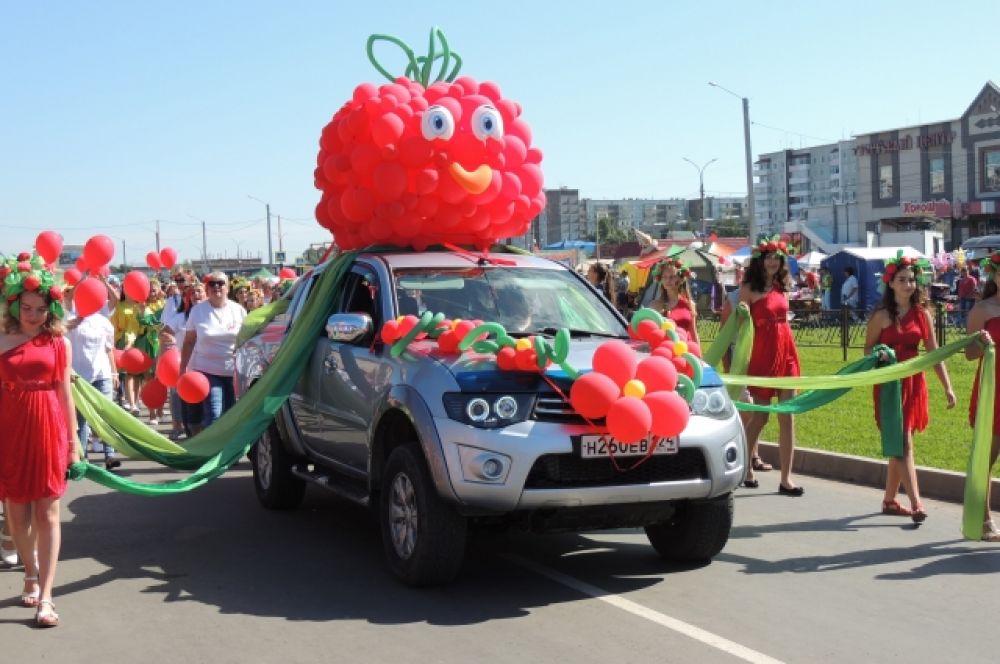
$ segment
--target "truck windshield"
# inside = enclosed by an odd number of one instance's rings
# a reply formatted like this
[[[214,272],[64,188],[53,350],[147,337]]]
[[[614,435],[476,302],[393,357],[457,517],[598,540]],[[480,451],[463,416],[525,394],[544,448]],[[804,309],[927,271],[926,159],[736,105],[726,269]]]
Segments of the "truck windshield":
[[[398,315],[419,315],[426,311],[443,314],[450,319],[480,320],[499,323],[510,333],[529,333],[569,327],[576,334],[588,333],[604,336],[625,336],[627,331],[609,303],[572,273],[563,270],[499,267],[455,269],[423,268],[408,268],[394,271],[394,280]]]

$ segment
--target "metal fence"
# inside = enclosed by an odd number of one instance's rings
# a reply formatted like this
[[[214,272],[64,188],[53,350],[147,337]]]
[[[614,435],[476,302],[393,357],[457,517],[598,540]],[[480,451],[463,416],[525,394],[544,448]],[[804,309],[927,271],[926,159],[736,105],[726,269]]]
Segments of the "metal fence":
[[[849,348],[864,348],[869,312],[850,312],[844,309],[818,310],[808,312],[793,313],[790,322],[796,344],[802,346],[839,347],[843,349],[843,358],[846,362]],[[965,313],[954,311],[947,311],[941,306],[935,306],[933,310],[936,336],[939,346],[959,339],[966,334]],[[719,313],[711,310],[698,310],[698,325],[699,335],[703,342],[715,340],[721,326]]]

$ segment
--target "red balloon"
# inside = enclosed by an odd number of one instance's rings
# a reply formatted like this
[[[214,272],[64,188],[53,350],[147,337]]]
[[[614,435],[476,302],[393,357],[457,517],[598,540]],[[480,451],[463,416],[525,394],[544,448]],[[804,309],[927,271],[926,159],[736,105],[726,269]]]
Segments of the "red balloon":
[[[116,348],[111,352],[113,352],[115,364],[116,371],[121,371],[122,369],[121,363],[124,352],[123,350]]]
[[[657,346],[653,351],[651,355],[663,357],[669,360],[673,358],[673,352],[672,348],[670,344],[665,344]]]
[[[595,351],[592,362],[593,369],[608,376],[620,387],[633,378],[638,361],[635,352],[630,346],[619,340],[610,340],[601,344]]]
[[[458,348],[460,341],[460,339],[454,330],[449,329],[442,333],[437,340],[440,350],[445,353],[451,354],[459,352]]]
[[[675,389],[677,382],[677,369],[670,360],[660,356],[652,355],[639,363],[636,370],[636,378],[644,383],[647,394],[652,392]]]
[[[395,320],[388,320],[383,326],[380,333],[380,337],[383,342],[388,344],[392,344],[400,338],[401,336],[399,323]]]
[[[146,261],[149,268],[153,270],[160,270],[162,267],[159,254],[154,251],[149,251],[146,256]]]
[[[107,302],[107,291],[106,287],[103,283],[96,279],[88,277],[79,282],[74,291],[74,303],[77,315],[82,318],[93,314],[101,310]]]
[[[73,286],[77,284],[81,280],[82,276],[81,272],[75,268],[70,268],[65,271],[63,275],[63,279],[65,283],[69,286]]]
[[[570,390],[570,403],[579,414],[588,419],[598,419],[606,416],[611,405],[620,395],[620,388],[610,377],[596,371],[584,375],[574,381]]]
[[[173,268],[176,263],[177,257],[177,253],[173,248],[165,247],[159,252],[159,259],[162,267],[169,270]]]
[[[158,357],[155,374],[158,381],[168,387],[174,387],[179,379],[180,373],[180,351],[175,347],[164,352]]]
[[[87,263],[82,255],[76,259],[75,264],[76,269],[81,273],[88,271]]]
[[[146,382],[140,390],[140,398],[145,405],[152,410],[160,409],[166,402],[168,395],[167,388],[155,378]]]
[[[187,403],[193,404],[203,402],[208,395],[210,390],[210,385],[206,376],[200,372],[196,371],[188,371],[179,377],[176,388],[181,399]]]
[[[498,351],[496,355],[496,362],[499,369],[506,371],[514,371],[517,367],[516,363],[517,353],[513,347],[505,346]]]
[[[124,351],[121,357],[119,368],[130,374],[136,375],[143,374],[151,365],[151,360],[147,354],[138,348],[133,347]]]
[[[652,414],[651,432],[660,437],[671,437],[678,436],[685,429],[690,418],[690,410],[688,404],[677,392],[669,391],[660,391],[645,395],[643,400]]]
[[[126,295],[137,302],[145,302],[149,296],[150,290],[150,283],[146,274],[138,270],[133,270],[126,275],[123,281],[123,290]]]
[[[533,350],[523,350],[518,352],[515,358],[515,366],[517,370],[528,372],[540,370],[537,363],[537,353]]]
[[[114,256],[114,241],[109,237],[105,235],[96,235],[87,240],[84,248],[83,257],[86,265],[89,270],[96,271],[101,267],[108,264]]]
[[[60,255],[63,245],[63,241],[61,236],[53,231],[44,231],[37,236],[35,243],[36,252],[44,259],[45,263],[56,263]]]
[[[640,340],[649,341],[651,337],[659,328],[653,320],[645,319],[638,324],[636,331],[636,335]]]
[[[650,433],[653,417],[649,407],[640,399],[633,397],[623,397],[613,403],[607,413],[606,422],[609,434],[619,441],[628,443],[640,441]]]
[[[699,358],[703,357],[702,356],[702,352],[699,344],[692,341],[688,341],[687,344],[688,348],[688,352]]]
[[[298,276],[293,268],[285,267],[287,268],[282,268],[279,272],[279,277],[281,280],[296,279]]]

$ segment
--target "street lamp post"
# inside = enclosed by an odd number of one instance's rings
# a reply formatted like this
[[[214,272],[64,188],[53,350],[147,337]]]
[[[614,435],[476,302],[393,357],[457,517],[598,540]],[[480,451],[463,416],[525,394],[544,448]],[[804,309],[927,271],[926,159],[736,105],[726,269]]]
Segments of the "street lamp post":
[[[699,173],[700,211],[701,227],[701,231],[703,239],[707,237],[704,204],[704,196],[703,175],[704,171],[709,165],[717,160],[715,157],[700,167],[693,161],[685,157],[681,158],[692,165]]]
[[[268,251],[268,265],[273,265],[272,237],[271,228],[271,216],[269,203],[251,195],[248,195],[248,198],[256,201],[265,204],[266,210],[267,239]]]
[[[749,113],[749,103],[748,98],[737,94],[711,81],[708,84],[742,100],[744,128],[744,140],[746,175],[748,210],[749,215],[748,230],[749,240],[752,244],[756,237],[755,205],[753,187],[752,158]]]

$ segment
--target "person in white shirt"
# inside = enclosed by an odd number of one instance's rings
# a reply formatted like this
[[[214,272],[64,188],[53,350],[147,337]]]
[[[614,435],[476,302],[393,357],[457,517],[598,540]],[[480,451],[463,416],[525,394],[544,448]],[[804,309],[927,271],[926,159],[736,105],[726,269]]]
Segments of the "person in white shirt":
[[[844,273],[846,276],[841,288],[841,297],[842,307],[847,310],[852,320],[856,320],[855,310],[858,304],[859,296],[859,285],[858,280],[852,267],[846,267]]]
[[[181,360],[181,373],[190,370],[199,371],[208,378],[210,386],[209,396],[200,404],[201,416],[200,422],[195,416],[191,422],[191,430],[196,433],[216,420],[235,402],[233,378],[234,370],[234,354],[236,338],[247,313],[242,306],[228,299],[228,278],[223,272],[211,272],[206,279],[207,300],[191,308],[186,324]]]
[[[67,323],[67,337],[72,347],[72,368],[79,378],[93,386],[111,401],[113,392],[118,386],[118,374],[114,356],[114,328],[108,318],[100,313],[96,313],[84,318],[72,317]],[[103,451],[106,469],[111,470],[120,466],[121,462],[115,458],[115,450],[101,440],[98,451]],[[77,418],[79,439],[86,448],[90,431],[89,425],[78,411]]]

